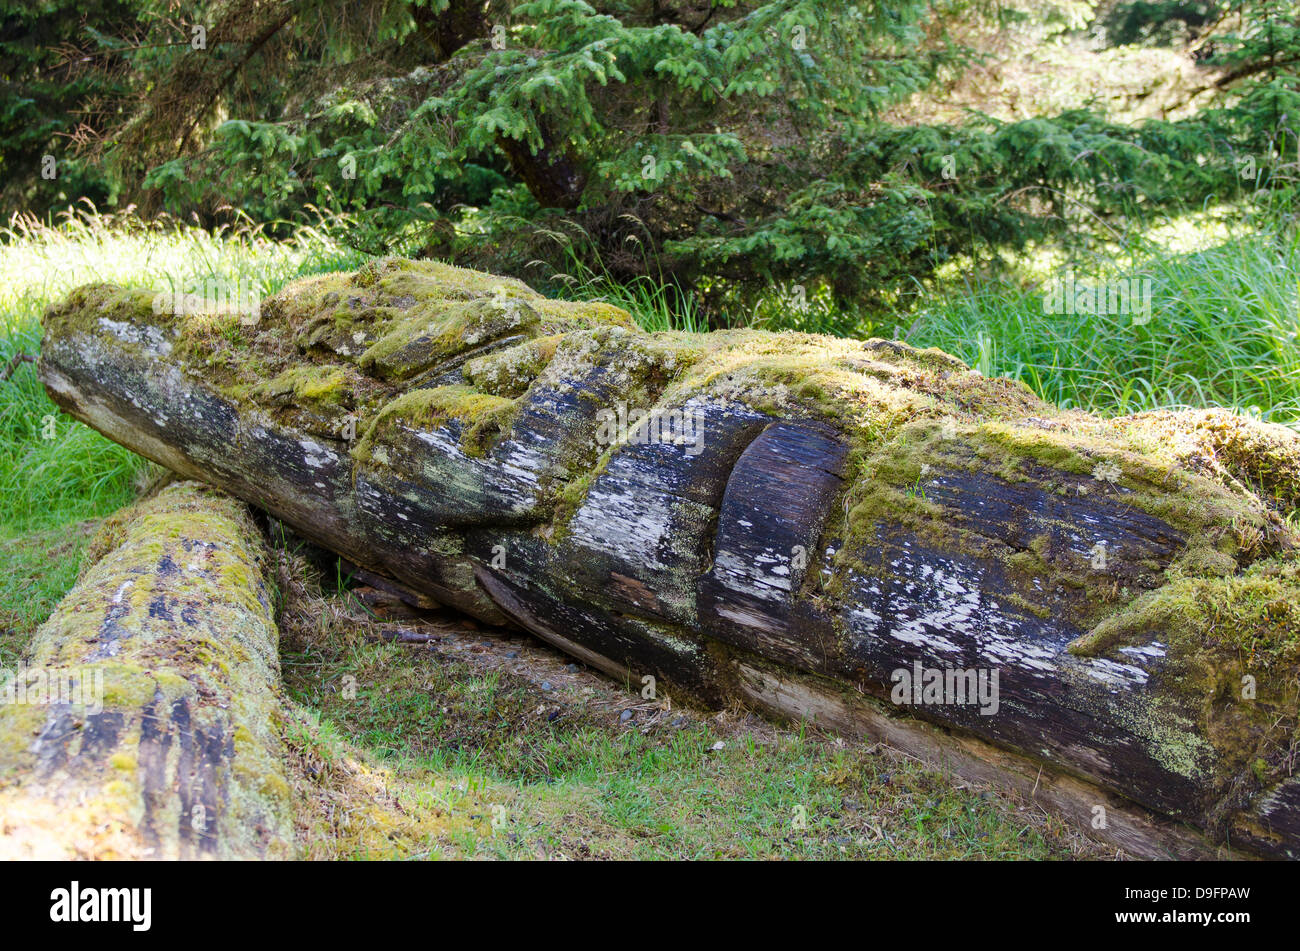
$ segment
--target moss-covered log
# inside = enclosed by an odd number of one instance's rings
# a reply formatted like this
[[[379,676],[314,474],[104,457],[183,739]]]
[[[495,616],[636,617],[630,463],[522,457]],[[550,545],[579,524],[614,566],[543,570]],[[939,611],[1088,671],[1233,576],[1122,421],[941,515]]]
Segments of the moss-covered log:
[[[71,414],[177,472],[214,483],[263,508],[365,569],[490,622],[513,621],[603,669],[716,702],[737,699],[792,716],[853,710],[864,730],[882,716],[905,713],[934,725],[915,745],[1011,752],[1037,781],[1077,791],[1072,802],[1097,831],[1142,854],[1196,852],[1169,821],[1268,855],[1300,852],[1300,786],[1295,778],[1300,592],[1292,517],[1300,494],[1300,440],[1290,431],[1219,412],[1149,414],[1110,421],[1050,407],[1018,383],[984,377],[948,355],[893,343],[747,331],[643,334],[615,307],[547,300],[518,282],[420,261],[383,260],[354,273],[304,279],[263,305],[260,318],[156,311],[152,292],[87,286],[47,313],[41,372],[52,397]],[[1088,805],[1088,789],[1105,810],[1123,803],[1150,810],[1119,836]]]
[[[261,538],[242,504],[194,483],[182,483],[112,518],[92,545],[89,570],[37,633],[24,666],[5,677],[0,705],[0,858],[287,858],[293,848],[290,793],[280,749],[278,641]]]

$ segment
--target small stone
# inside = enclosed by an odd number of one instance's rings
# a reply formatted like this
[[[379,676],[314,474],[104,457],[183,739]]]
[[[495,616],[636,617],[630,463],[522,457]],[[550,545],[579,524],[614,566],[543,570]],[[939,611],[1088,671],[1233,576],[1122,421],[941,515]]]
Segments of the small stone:
[[[577,672],[581,669],[579,664],[575,663],[568,663],[565,669],[570,672]]]
[[[633,711],[629,709],[624,709],[620,714],[620,722],[626,722],[632,719],[634,715]]]
[[[550,691],[554,689],[554,688],[550,681],[543,681],[540,686],[540,689],[544,691]]]
[[[514,650],[506,652],[505,656],[510,659],[516,659],[520,656],[518,651],[512,651]]]

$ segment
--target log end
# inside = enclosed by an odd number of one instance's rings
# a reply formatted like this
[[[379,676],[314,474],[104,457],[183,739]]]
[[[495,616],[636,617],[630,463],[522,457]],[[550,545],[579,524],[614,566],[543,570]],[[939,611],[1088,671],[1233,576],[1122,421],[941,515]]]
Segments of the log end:
[[[111,519],[91,550],[101,555],[34,638],[29,661],[5,687],[6,701],[0,712],[0,853],[8,857],[81,858],[287,858],[293,850],[290,797],[279,733],[278,636],[261,538],[242,505],[196,483],[177,484]]]

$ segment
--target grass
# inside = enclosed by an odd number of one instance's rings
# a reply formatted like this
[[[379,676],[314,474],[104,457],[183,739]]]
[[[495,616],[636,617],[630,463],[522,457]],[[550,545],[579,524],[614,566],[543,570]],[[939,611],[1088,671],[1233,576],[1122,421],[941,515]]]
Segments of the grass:
[[[529,677],[474,661],[478,648],[494,647],[498,655],[513,642],[474,645],[475,653],[398,646],[373,639],[374,623],[334,592],[303,584],[298,571],[280,587],[287,592],[282,660],[287,693],[341,741],[366,751],[394,777],[393,787],[421,774],[473,798],[450,812],[478,811],[480,818],[426,845],[439,854],[508,858],[777,858],[1042,859],[1105,854],[1072,829],[1029,804],[961,783],[886,747],[845,742],[805,727],[777,728],[751,715],[673,710],[660,716],[617,686],[586,674],[564,682],[559,660],[524,659]],[[624,724],[620,712],[639,704],[639,719]]]
[[[986,374],[1020,380],[1057,405],[1109,415],[1182,407],[1226,407],[1285,425],[1300,425],[1300,233],[1283,224],[1270,231],[1245,231],[1230,226],[1218,213],[1191,216],[1128,238],[1070,265],[1050,248],[1028,255],[1012,273],[1002,278],[961,278],[951,272],[938,287],[914,297],[922,303],[906,316],[854,313],[835,306],[822,291],[795,286],[776,289],[745,313],[729,315],[726,324],[854,337],[891,336],[919,347],[939,347]],[[603,299],[627,309],[646,330],[707,330],[707,320],[691,302],[648,279],[621,286],[604,274],[587,270],[568,290],[574,296]],[[1068,275],[1094,286],[1120,281],[1150,282],[1150,314],[1068,314],[1047,312],[1045,293]]]
[[[96,519],[23,535],[7,532],[0,536],[0,669],[12,668],[19,659],[32,633],[45,620],[76,581],[83,551],[92,534]]]
[[[302,229],[290,241],[274,241],[257,228],[245,227],[216,232],[160,221],[149,224],[85,212],[68,215],[54,227],[19,218],[0,231],[0,367],[7,367],[16,354],[35,355],[39,349],[41,312],[80,284],[96,281],[129,282],[169,292],[206,279],[245,280],[259,293],[268,294],[300,275],[357,267],[363,258],[334,241],[328,226]],[[61,413],[47,396],[31,363],[22,363],[0,387],[0,631],[9,630],[14,638],[0,638],[0,663],[15,654],[13,644],[29,635],[75,579],[80,553],[78,524],[109,514],[133,498],[150,469],[144,460]]]
[[[1095,268],[1092,280],[1103,283],[1121,279],[1150,280],[1152,306],[1148,321],[1135,325],[1133,314],[1068,315],[1045,313],[1044,290],[1006,282],[974,284],[925,308],[912,321],[903,337],[917,346],[936,346],[960,357],[983,373],[1020,379],[1051,402],[1110,415],[1184,406],[1220,406],[1241,410],[1273,422],[1295,426],[1300,420],[1300,311],[1297,296],[1300,267],[1300,238],[1256,233],[1233,237],[1215,246],[1187,253],[1157,252],[1128,267]]]
[[[40,337],[39,319],[44,308],[81,284],[98,281],[131,283],[170,292],[204,280],[248,281],[256,292],[268,295],[296,276],[359,266],[362,258],[333,241],[327,229],[303,229],[289,242],[276,242],[251,226],[212,234],[203,229],[81,213],[68,216],[57,228],[30,220],[18,220],[0,231],[0,365],[7,364],[16,353],[37,354]],[[60,414],[47,397],[30,363],[19,367],[4,387],[4,399],[0,407],[0,525],[11,532],[22,533],[112,512],[129,498],[141,465],[139,458]]]
[[[334,789],[306,810],[341,816],[380,787],[418,798],[424,789],[480,812],[417,853],[484,856],[1044,858],[1086,851],[1073,833],[1021,803],[962,786],[887,749],[867,749],[803,731],[698,719],[681,728],[625,729],[584,702],[557,706],[518,676],[359,639],[354,618],[339,628],[290,635],[284,656],[286,684],[314,738],[302,741],[300,756],[329,762]],[[1106,261],[1092,270],[1100,278],[1149,277],[1153,291],[1152,319],[1139,327],[1126,315],[1061,316],[1044,313],[1041,290],[1028,280],[970,283],[932,299],[905,323],[865,322],[814,299],[796,310],[777,294],[749,319],[767,328],[899,336],[916,345],[946,348],[987,374],[1017,377],[1054,402],[1110,414],[1184,404],[1233,406],[1285,424],[1300,421],[1300,369],[1296,293],[1300,245],[1275,234],[1231,236],[1193,252],[1156,251],[1122,266]],[[149,464],[56,411],[28,362],[0,384],[0,667],[10,665],[77,576],[85,543],[98,520],[132,499],[151,473]],[[364,258],[336,242],[327,223],[278,242],[252,226],[211,233],[174,223],[149,224],[84,213],[50,226],[19,220],[0,233],[0,365],[38,350],[40,312],[81,282],[104,280],[182,290],[197,279],[247,280],[263,295],[302,275],[358,267]],[[704,321],[690,306],[650,283],[619,286],[595,276],[569,290],[574,297],[606,299],[631,311],[646,329],[704,330]],[[340,837],[320,857],[375,854],[362,838]],[[336,689],[346,675],[360,686],[352,700]],[[492,804],[505,808],[494,827],[486,816]],[[358,762],[356,751],[382,765],[384,773]]]

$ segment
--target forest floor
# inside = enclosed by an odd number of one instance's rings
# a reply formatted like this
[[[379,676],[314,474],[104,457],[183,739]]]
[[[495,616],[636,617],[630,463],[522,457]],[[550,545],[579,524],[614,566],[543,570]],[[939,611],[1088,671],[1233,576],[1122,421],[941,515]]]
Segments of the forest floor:
[[[805,725],[778,725],[741,709],[710,711],[667,696],[643,699],[640,684],[617,683],[523,632],[484,626],[451,610],[414,610],[342,575],[336,563],[325,571],[290,547],[276,548],[282,668],[300,844],[306,858],[500,858],[1105,859],[1123,857],[1024,798],[958,779],[887,746],[837,736]],[[90,518],[68,531],[39,533],[5,543],[10,570],[0,622],[0,642],[11,663],[75,576],[80,553],[101,520]]]

